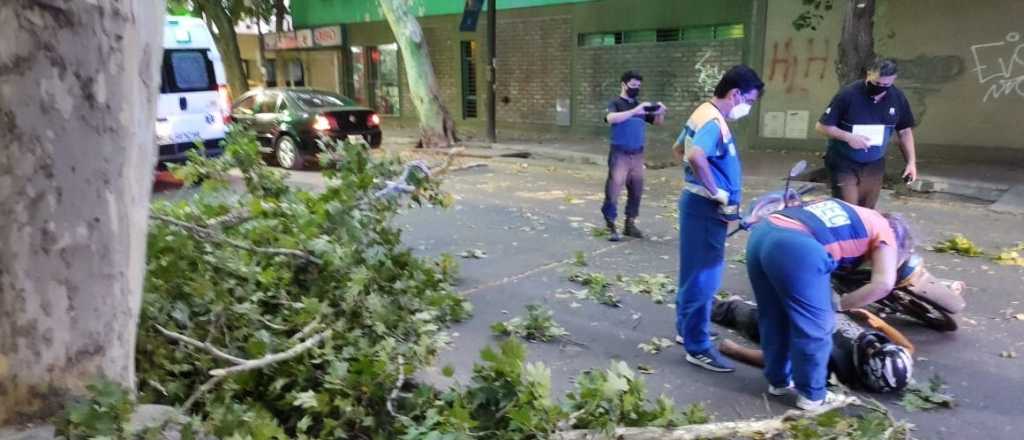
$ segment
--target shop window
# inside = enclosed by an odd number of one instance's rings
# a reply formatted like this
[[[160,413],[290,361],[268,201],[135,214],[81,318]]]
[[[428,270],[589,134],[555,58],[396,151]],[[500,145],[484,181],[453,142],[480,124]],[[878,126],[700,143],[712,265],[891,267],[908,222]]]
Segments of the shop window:
[[[386,44],[368,50],[370,64],[372,74],[370,84],[374,105],[373,107],[379,114],[396,116],[400,114],[400,94],[398,44]]]

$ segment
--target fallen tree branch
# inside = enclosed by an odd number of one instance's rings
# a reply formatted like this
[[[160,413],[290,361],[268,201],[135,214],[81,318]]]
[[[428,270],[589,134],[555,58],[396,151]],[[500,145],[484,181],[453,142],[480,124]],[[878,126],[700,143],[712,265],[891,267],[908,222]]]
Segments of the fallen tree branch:
[[[321,260],[305,252],[293,249],[273,248],[263,248],[244,243],[227,237],[216,231],[193,224],[162,215],[155,214],[151,214],[151,218],[171,225],[179,228],[202,240],[210,240],[224,243],[234,247],[252,252],[274,255],[280,255],[289,256],[304,260],[319,265],[323,264]]]
[[[290,341],[301,340],[307,336],[317,328],[320,324],[320,318],[318,317],[311,322],[298,332],[289,339]]]
[[[174,340],[203,350],[220,359],[239,365],[244,364],[249,361],[236,357],[225,352],[210,344],[198,341],[187,336],[177,333],[168,330],[159,325],[155,325],[158,331],[167,337]]]
[[[250,210],[245,208],[231,212],[222,216],[212,219],[206,223],[206,227],[209,228],[221,229],[239,225],[251,219],[252,217]]]
[[[829,411],[848,406],[859,406],[875,410],[879,409],[865,404],[855,397],[848,397],[837,402],[812,411],[790,410],[781,416],[767,419],[699,424],[667,429],[650,427],[618,428],[610,435],[594,430],[575,430],[556,432],[551,438],[557,440],[584,440],[599,439],[634,440],[691,440],[713,438],[768,438],[786,431],[788,424],[796,420],[815,417]]]
[[[192,405],[203,395],[210,390],[225,378],[227,376],[213,376],[191,395],[182,405],[181,410],[183,414],[188,412]]]
[[[399,354],[397,357],[398,369],[398,377],[393,388],[388,397],[386,404],[386,408],[391,415],[395,417],[400,417],[393,408],[394,402],[397,398],[400,392],[401,386],[405,383],[404,360],[403,356]]]
[[[312,348],[331,334],[332,330],[326,330],[311,337],[305,341],[283,352],[274,354],[270,354],[258,359],[252,360],[246,360],[241,364],[227,368],[211,370],[209,375],[216,376],[225,376],[261,368],[275,363],[291,359]]]

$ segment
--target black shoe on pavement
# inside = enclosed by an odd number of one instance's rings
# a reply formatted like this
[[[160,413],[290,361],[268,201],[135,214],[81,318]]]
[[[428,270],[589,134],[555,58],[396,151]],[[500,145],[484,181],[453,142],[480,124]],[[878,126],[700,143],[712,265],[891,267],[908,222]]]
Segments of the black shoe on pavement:
[[[626,219],[624,230],[624,235],[635,238],[639,239],[643,239],[644,235],[641,230],[636,227],[634,219]]]
[[[606,219],[606,226],[608,230],[609,234],[608,240],[612,242],[616,242],[621,241],[622,237],[619,233],[613,220]]]

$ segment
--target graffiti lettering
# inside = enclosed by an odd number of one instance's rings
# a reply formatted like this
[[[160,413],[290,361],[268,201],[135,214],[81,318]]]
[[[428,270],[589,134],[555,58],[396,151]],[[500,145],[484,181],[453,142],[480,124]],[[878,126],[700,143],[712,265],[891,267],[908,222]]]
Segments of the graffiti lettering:
[[[772,56],[770,63],[768,81],[780,81],[786,85],[785,93],[790,94],[796,92],[807,93],[805,85],[807,81],[820,81],[824,79],[830,62],[830,44],[828,39],[818,42],[813,38],[807,38],[804,46],[794,49],[794,42],[792,38],[787,38],[783,41],[777,41],[773,43]],[[802,75],[800,71],[801,61],[803,64]]]
[[[979,84],[988,88],[982,98],[982,102],[988,102],[989,98],[996,99],[1009,95],[1024,97],[1024,75],[1022,71],[1024,67],[1024,43],[1019,32],[1009,32],[1002,41],[978,44],[970,47],[975,64],[973,71],[977,72]]]

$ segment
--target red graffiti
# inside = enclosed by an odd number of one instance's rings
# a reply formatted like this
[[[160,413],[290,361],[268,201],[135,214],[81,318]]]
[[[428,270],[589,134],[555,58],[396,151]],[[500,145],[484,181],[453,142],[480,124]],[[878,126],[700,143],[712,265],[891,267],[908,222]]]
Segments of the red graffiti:
[[[789,94],[798,92],[807,93],[806,83],[810,81],[820,81],[824,79],[830,62],[830,53],[831,45],[827,38],[817,44],[813,37],[806,39],[806,45],[802,51],[794,48],[793,38],[790,37],[781,42],[777,41],[773,43],[772,57],[770,63],[768,81],[781,81],[785,86],[785,93]],[[800,71],[801,61],[803,65],[803,71],[801,76]]]

